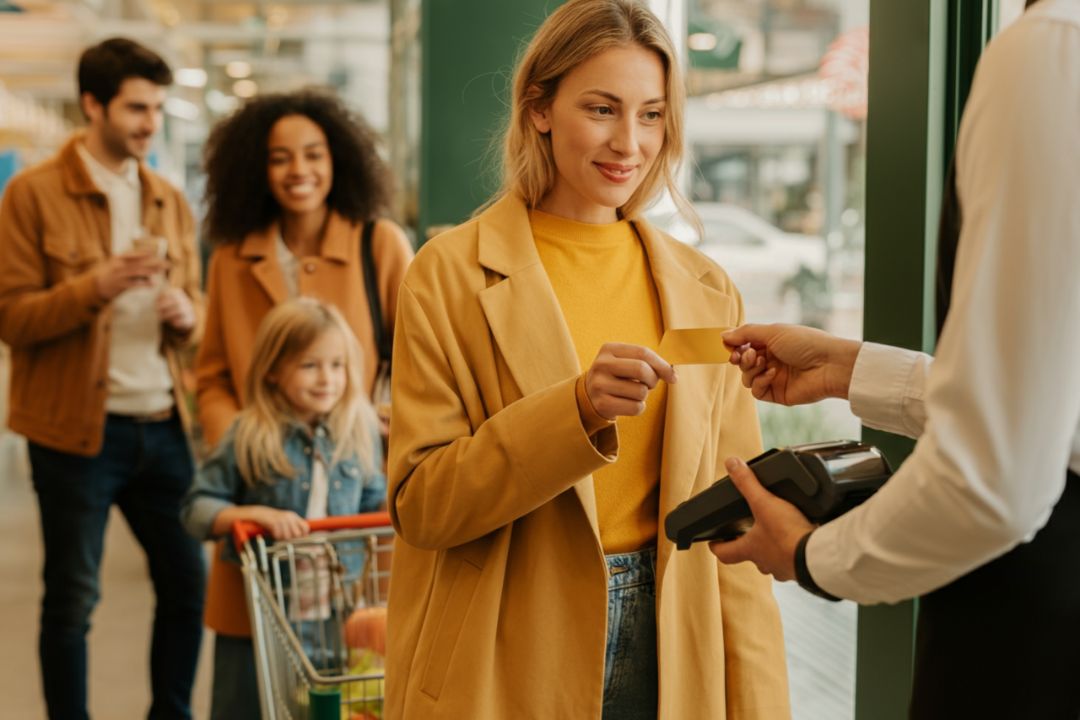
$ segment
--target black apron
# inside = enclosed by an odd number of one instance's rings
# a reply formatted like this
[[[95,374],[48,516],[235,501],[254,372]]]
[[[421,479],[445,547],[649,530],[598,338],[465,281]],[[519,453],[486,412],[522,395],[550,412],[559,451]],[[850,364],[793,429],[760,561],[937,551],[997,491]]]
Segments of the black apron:
[[[1047,523],[1032,540],[920,599],[916,641],[915,673],[910,712],[912,720],[1078,720],[1080,716],[1080,477],[1069,471],[1064,492]],[[950,170],[940,225],[938,277],[938,314],[939,332],[947,310],[961,219],[954,173]]]
[[[909,717],[919,720],[996,720],[1077,720],[1080,716],[1080,478],[1070,471],[1065,490],[1048,521],[1035,538],[920,600],[916,641],[915,676]]]

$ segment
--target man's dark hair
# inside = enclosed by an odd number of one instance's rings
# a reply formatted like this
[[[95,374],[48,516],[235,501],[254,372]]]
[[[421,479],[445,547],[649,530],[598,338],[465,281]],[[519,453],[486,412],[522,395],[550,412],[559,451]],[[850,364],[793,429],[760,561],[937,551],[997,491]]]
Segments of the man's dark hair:
[[[106,106],[118,93],[123,82],[130,78],[143,78],[161,86],[172,85],[173,75],[167,63],[153,51],[131,40],[124,38],[110,38],[83,51],[79,61],[77,75],[80,97],[85,93],[90,93],[102,106]]]
[[[264,229],[279,217],[281,209],[270,190],[267,171],[269,158],[268,139],[272,128],[283,116],[305,116],[320,127],[326,137],[333,168],[332,186],[326,200],[328,208],[354,222],[372,220],[388,211],[393,186],[389,170],[378,155],[376,134],[361,117],[351,112],[339,98],[323,92],[311,89],[290,93],[257,96],[213,129],[204,147],[204,160],[207,177],[205,196],[207,207],[206,230],[211,242],[218,244],[242,241],[249,233]]]

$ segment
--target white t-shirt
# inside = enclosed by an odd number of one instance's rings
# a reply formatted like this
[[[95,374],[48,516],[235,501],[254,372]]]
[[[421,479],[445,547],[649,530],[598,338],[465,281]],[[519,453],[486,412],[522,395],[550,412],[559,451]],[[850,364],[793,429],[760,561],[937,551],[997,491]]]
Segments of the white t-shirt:
[[[124,414],[148,414],[166,410],[174,405],[171,374],[162,352],[162,324],[156,309],[156,301],[163,285],[164,278],[157,278],[154,286],[128,289],[111,301],[112,310],[109,357],[107,411]],[[142,234],[141,209],[142,191],[136,160],[128,159],[120,173],[113,172],[95,159],[83,145],[78,144],[78,151],[93,182],[105,194],[108,203],[111,227],[111,252],[114,256],[131,251],[134,239]]]
[[[305,514],[307,520],[327,518],[328,504],[328,479],[325,464],[320,457],[315,457],[312,462],[311,484],[308,503]]]
[[[300,265],[299,258],[290,250],[279,231],[276,242],[276,255],[283,274],[289,299],[295,299],[299,294],[299,279]]]

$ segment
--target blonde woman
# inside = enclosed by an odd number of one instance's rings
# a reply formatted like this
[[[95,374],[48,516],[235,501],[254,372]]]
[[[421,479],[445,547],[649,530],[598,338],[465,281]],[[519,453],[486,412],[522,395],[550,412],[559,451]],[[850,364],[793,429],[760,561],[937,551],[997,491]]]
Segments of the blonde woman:
[[[251,520],[265,527],[275,539],[290,539],[308,533],[307,520],[379,509],[385,497],[378,423],[365,391],[360,348],[346,321],[335,307],[305,297],[278,305],[266,315],[256,334],[251,365],[246,375],[245,397],[249,399],[214,454],[200,470],[182,508],[182,518],[190,533],[202,540],[226,535],[236,520]],[[215,641],[212,717],[232,720],[260,717],[251,639],[218,634]],[[244,605],[244,597],[236,596],[230,602]],[[235,554],[228,543],[227,551],[235,561]]]
[[[505,150],[505,189],[479,216],[426,244],[407,273],[399,299],[389,471],[389,505],[398,533],[389,605],[388,718],[711,718],[784,718],[790,716],[782,633],[770,581],[751,566],[721,567],[705,546],[677,553],[658,531],[666,511],[723,475],[723,458],[758,454],[761,444],[753,400],[731,366],[671,367],[653,351],[666,328],[740,324],[743,316],[740,297],[723,270],[694,250],[660,233],[639,216],[664,186],[677,196],[672,179],[682,148],[683,89],[670,40],[657,19],[643,5],[627,0],[571,0],[552,13],[531,41],[516,72]]]

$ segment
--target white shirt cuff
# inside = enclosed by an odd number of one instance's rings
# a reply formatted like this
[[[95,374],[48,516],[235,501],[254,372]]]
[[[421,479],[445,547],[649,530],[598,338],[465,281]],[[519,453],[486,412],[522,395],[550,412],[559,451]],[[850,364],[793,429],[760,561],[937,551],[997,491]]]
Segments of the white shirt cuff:
[[[917,436],[921,430],[924,418],[922,408],[924,390],[925,368],[930,362],[929,356],[919,352],[864,341],[857,357],[849,389],[849,399],[852,411],[869,427],[912,437]]]

